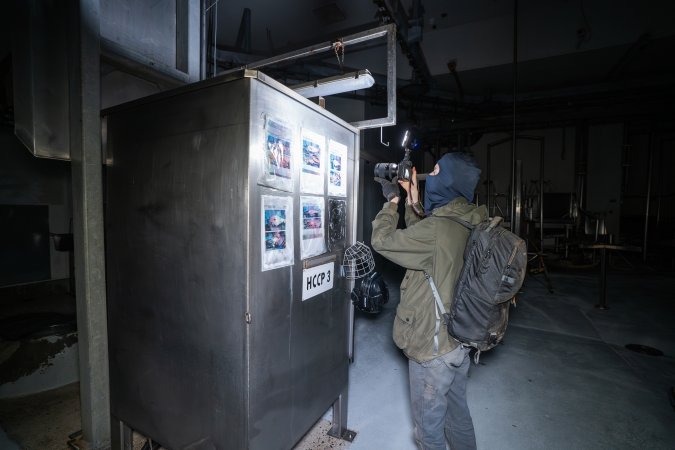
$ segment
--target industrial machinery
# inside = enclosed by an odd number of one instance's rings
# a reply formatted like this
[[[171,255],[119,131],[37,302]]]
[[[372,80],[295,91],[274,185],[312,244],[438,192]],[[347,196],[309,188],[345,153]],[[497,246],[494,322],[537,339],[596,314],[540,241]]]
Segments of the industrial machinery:
[[[342,276],[339,269],[345,248],[356,242],[356,191],[358,172],[359,130],[258,71],[245,70],[128,103],[103,112],[107,167],[106,236],[111,403],[114,445],[125,446],[133,429],[170,449],[290,449],[333,404],[333,435],[346,433],[346,400],[352,311],[349,294],[355,282]]]

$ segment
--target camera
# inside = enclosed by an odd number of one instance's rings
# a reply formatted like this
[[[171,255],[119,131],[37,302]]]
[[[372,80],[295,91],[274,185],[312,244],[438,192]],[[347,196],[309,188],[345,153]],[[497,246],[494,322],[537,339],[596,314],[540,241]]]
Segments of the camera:
[[[399,181],[409,181],[412,176],[413,163],[410,160],[410,155],[411,149],[409,145],[411,140],[411,133],[406,129],[402,142],[405,152],[404,158],[398,163],[379,163],[374,166],[374,173],[375,177],[383,178],[391,181],[395,177],[397,177]],[[413,141],[413,147],[416,146],[416,141]]]
[[[377,177],[386,179],[390,181],[395,177],[402,181],[407,181],[411,179],[413,166],[409,158],[409,152],[406,152],[404,159],[399,163],[379,163],[375,165],[374,174]]]

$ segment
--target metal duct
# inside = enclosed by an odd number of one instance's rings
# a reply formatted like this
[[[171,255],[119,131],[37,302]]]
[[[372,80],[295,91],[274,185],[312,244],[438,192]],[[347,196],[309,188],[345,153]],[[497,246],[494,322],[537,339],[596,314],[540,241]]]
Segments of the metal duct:
[[[69,115],[69,73],[70,67],[67,38],[69,27],[65,3],[57,0],[18,0],[14,2],[12,43],[14,91],[15,133],[35,157],[70,160]],[[100,27],[103,56],[106,62],[132,75],[171,86],[199,80],[200,62],[200,4],[186,0],[180,0],[149,12],[152,5],[127,0],[123,2],[103,2],[101,6]]]
[[[15,134],[35,157],[70,160],[68,76],[67,14],[62,2],[55,0],[14,1],[14,22],[12,45],[13,69]]]

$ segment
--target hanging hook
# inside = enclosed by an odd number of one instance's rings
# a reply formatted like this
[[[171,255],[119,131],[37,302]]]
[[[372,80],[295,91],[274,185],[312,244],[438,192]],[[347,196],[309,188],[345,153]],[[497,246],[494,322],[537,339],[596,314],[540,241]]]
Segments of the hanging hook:
[[[332,44],[339,66],[341,71],[344,75],[344,67],[343,69],[344,59],[345,46],[342,39],[342,37],[333,42]]]
[[[388,147],[389,147],[390,143],[389,142],[385,143],[383,141],[383,127],[380,127],[380,143],[385,146]]]

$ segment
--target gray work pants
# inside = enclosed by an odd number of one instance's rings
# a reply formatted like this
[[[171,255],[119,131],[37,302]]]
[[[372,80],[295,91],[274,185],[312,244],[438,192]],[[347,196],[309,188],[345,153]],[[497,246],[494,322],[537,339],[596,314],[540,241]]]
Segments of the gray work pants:
[[[409,362],[409,375],[412,411],[415,424],[415,439],[420,450],[446,450],[446,437],[451,450],[476,450],[476,444],[473,424],[466,398],[466,387],[470,361],[469,350],[461,347],[425,363]]]

